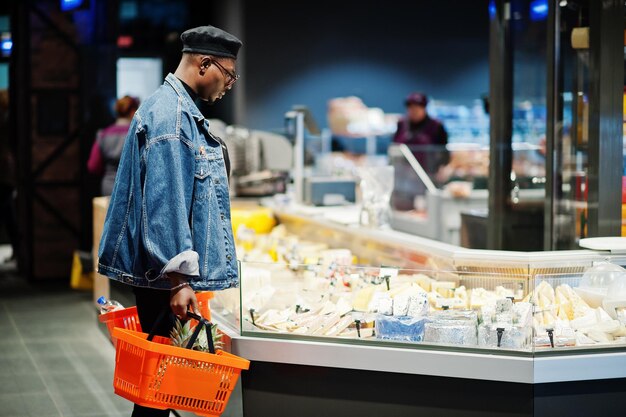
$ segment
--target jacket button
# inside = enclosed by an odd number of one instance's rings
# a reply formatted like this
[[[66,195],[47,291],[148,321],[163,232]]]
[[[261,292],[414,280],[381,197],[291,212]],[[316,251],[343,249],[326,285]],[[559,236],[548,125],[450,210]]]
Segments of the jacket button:
[[[231,255],[228,255],[226,256],[227,260],[230,260],[228,261],[232,260],[232,256]]]
[[[222,220],[226,219],[225,218],[224,214],[222,214],[220,215],[221,219]]]

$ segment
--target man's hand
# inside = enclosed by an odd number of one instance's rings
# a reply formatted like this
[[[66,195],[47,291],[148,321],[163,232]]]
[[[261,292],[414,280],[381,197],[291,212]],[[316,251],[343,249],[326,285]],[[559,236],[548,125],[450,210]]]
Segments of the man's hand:
[[[193,313],[199,314],[199,306],[193,289],[188,285],[183,285],[188,282],[187,277],[179,274],[168,274],[173,289],[170,294],[170,306],[173,313],[180,318],[185,318],[190,306]]]
[[[184,286],[180,288],[171,292],[170,299],[170,306],[172,311],[177,317],[182,318],[186,318],[187,311],[191,308],[191,311],[197,314],[200,314],[197,300],[194,291],[188,286]]]

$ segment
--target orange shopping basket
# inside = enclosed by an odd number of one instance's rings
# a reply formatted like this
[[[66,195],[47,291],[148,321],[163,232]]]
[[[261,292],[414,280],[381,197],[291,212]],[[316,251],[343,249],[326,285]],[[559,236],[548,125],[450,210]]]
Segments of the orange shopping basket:
[[[113,334],[113,328],[120,328],[141,332],[141,327],[137,313],[137,308],[134,306],[127,308],[98,315],[99,321],[106,324],[113,345],[116,345],[116,339]]]
[[[249,369],[249,361],[220,350],[211,353],[171,346],[169,338],[156,336],[150,341],[146,333],[115,327],[112,335],[117,339],[114,384],[115,393],[139,405],[160,409],[175,409],[193,412],[202,416],[217,416],[222,413],[236,384],[241,371]],[[210,323],[201,317],[189,313],[189,316],[200,322],[188,346],[192,346],[202,326],[206,327],[212,352],[212,339],[210,335]]]
[[[113,335],[113,329],[117,327],[123,329],[134,330],[138,332],[142,331],[136,307],[135,306],[102,314],[98,316],[99,321],[106,324],[113,345],[116,345],[116,339]],[[201,316],[210,321],[211,319],[210,308],[210,299],[212,299],[214,295],[212,291],[196,292],[196,298],[198,302]]]

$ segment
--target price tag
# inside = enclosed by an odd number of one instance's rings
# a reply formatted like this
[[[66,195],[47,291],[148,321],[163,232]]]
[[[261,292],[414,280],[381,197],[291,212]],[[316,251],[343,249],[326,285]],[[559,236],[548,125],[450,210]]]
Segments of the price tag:
[[[397,268],[389,267],[384,267],[382,265],[379,271],[379,278],[384,279],[385,277],[389,277],[389,279],[396,278],[398,275],[398,270]]]

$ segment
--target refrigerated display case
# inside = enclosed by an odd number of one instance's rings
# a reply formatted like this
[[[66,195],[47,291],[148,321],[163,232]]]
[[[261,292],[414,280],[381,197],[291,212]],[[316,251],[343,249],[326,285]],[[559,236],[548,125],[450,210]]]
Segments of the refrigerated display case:
[[[438,349],[504,355],[540,356],[544,353],[560,354],[613,350],[626,351],[626,269],[605,260],[595,260],[584,272],[524,274],[476,272],[459,270],[439,270],[360,266],[352,264],[353,255],[348,249],[327,249],[319,247],[311,253],[311,247],[305,244],[304,252],[294,256],[304,256],[309,263],[279,262],[240,262],[241,288],[218,293],[212,309],[244,336],[369,346],[389,346],[412,349]]]
[[[391,230],[372,229],[334,221],[324,212],[279,209],[275,211],[279,225],[268,235],[239,234],[238,255],[241,262],[241,287],[217,293],[212,303],[212,314],[231,337],[232,352],[252,360],[251,370],[243,379],[243,406],[266,412],[268,398],[280,398],[281,408],[277,415],[288,415],[309,401],[319,401],[317,412],[330,415],[410,415],[431,406],[439,408],[441,415],[462,415],[450,401],[450,397],[473,404],[477,411],[485,414],[494,409],[526,415],[543,415],[550,406],[567,411],[574,403],[581,411],[599,406],[616,392],[626,392],[626,343],[623,324],[616,312],[614,318],[608,304],[592,302],[585,293],[591,282],[596,286],[618,281],[601,278],[611,271],[596,270],[610,260],[615,265],[626,264],[624,257],[605,251],[518,252],[471,250]],[[572,403],[568,393],[590,390],[594,393]],[[373,385],[382,391],[380,397],[372,397]],[[416,388],[429,396],[415,395]],[[590,281],[588,271],[597,272]]]

